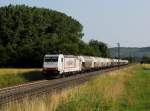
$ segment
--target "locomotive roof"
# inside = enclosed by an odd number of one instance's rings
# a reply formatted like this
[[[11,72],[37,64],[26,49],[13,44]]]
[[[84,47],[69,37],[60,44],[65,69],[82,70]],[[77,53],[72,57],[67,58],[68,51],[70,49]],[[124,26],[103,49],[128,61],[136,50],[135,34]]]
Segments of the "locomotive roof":
[[[79,57],[74,55],[69,55],[57,54],[46,54],[45,57],[56,56],[63,55],[64,57],[73,58],[71,57],[76,58]]]

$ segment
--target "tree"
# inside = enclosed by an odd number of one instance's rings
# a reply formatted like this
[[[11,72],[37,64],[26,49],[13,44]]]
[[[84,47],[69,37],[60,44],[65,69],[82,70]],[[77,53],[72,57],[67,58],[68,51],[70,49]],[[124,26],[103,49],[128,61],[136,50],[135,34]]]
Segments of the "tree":
[[[30,7],[23,5],[18,5],[14,6],[12,5],[8,5],[10,6],[0,7],[0,57],[3,59],[0,59],[0,67],[42,67],[42,63],[44,55],[47,54],[59,53],[81,55],[79,54],[86,55],[101,56],[105,57],[108,56],[107,50],[107,46],[103,43],[96,41],[91,41],[89,44],[84,42],[82,39],[83,35],[82,31],[83,27],[78,21],[71,17],[66,15],[66,14],[56,11],[42,8]]]
[[[93,54],[96,56],[105,57],[109,57],[110,55],[108,51],[108,48],[106,44],[102,42],[95,40],[90,40],[89,44],[92,48],[93,47],[95,53]]]
[[[141,61],[141,63],[150,63],[150,56],[147,55],[143,56],[143,57]]]

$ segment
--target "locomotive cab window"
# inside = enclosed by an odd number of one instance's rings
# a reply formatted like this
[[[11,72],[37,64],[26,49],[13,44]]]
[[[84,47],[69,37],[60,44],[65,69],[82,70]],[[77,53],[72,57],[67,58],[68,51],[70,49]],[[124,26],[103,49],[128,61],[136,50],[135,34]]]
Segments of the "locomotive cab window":
[[[45,62],[57,62],[58,61],[58,57],[47,57],[46,59],[45,57]]]

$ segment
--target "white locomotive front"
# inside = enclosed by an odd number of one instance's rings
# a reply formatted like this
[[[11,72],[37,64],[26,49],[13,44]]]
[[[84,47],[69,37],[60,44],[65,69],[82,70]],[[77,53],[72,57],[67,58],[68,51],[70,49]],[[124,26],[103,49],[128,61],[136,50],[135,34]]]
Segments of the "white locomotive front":
[[[59,54],[57,55],[50,55],[48,54],[44,56],[43,71],[45,74],[60,74],[74,72],[81,71],[81,67],[80,58],[78,56],[68,55]]]

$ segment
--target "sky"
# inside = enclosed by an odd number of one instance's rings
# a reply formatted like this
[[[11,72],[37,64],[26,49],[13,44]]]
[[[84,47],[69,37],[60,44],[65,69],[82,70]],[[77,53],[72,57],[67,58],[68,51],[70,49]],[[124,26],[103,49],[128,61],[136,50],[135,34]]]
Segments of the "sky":
[[[77,20],[83,25],[84,29],[83,28],[84,35],[83,40],[87,42],[92,39],[94,39],[105,42],[109,47],[113,47],[117,46],[118,41],[119,42],[121,46],[128,47],[143,47],[150,46],[150,0],[0,0],[0,6],[5,6],[11,4],[25,4],[29,6],[33,6],[47,8],[59,11],[65,13],[70,16],[71,16]]]

